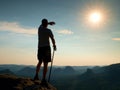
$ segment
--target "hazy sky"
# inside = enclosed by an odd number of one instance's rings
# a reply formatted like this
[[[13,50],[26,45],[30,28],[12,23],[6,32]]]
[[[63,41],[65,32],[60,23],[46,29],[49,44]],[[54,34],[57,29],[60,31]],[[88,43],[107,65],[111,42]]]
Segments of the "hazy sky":
[[[55,21],[57,25],[53,26],[49,26],[48,28],[51,28],[54,34],[56,40],[57,48],[57,52],[55,52],[54,63],[54,65],[81,65],[79,66],[88,65],[103,65],[115,63],[118,63],[120,59],[120,4],[120,0],[0,0],[0,64],[19,64],[36,65],[37,63],[37,45],[38,41],[37,36],[37,29],[41,23],[41,19],[46,18],[50,21]],[[96,11],[100,13],[101,17],[100,21],[96,23],[93,22],[89,20],[90,14],[96,12]]]

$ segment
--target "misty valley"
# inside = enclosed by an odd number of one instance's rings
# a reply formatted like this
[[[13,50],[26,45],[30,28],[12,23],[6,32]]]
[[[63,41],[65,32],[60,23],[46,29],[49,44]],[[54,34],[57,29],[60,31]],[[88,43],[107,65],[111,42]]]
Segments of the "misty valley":
[[[53,86],[57,88],[57,90],[120,90],[120,64],[118,63],[116,64],[115,64],[104,66],[54,66],[52,70],[50,82]],[[19,65],[0,65],[0,74],[10,74],[15,75],[19,77],[25,77],[33,79],[33,78],[35,74],[35,66]],[[41,68],[41,72],[39,73],[39,77],[43,76],[42,75],[42,72],[43,68]],[[49,70],[48,73],[49,75]],[[48,78],[48,75],[47,76]]]

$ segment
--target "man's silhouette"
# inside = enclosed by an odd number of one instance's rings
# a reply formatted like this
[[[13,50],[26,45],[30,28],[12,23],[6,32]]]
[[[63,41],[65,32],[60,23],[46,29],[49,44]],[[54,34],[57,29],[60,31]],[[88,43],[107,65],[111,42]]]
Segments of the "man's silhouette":
[[[38,73],[39,73],[42,62],[44,64],[43,75],[42,79],[42,83],[47,83],[46,78],[47,71],[48,67],[48,62],[51,62],[51,51],[49,37],[51,39],[53,46],[54,50],[56,50],[56,46],[54,36],[51,30],[46,27],[49,25],[53,25],[56,23],[52,22],[48,22],[48,20],[47,19],[43,19],[42,22],[43,23],[39,26],[38,31],[38,55],[37,53],[38,61],[39,61],[36,67],[36,73],[34,79],[35,80],[39,80],[39,78]]]

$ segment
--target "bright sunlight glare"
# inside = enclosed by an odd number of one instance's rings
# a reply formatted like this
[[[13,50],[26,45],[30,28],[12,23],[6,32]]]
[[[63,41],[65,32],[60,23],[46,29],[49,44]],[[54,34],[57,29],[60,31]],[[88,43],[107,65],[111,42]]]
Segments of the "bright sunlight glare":
[[[99,23],[101,21],[102,17],[101,13],[97,12],[94,12],[90,14],[89,18],[90,22],[95,23]]]

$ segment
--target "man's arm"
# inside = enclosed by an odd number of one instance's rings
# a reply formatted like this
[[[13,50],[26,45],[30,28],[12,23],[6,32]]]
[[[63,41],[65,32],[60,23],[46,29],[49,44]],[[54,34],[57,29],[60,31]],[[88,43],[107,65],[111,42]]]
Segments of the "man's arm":
[[[54,37],[51,37],[52,42],[54,50],[56,51],[57,50]]]

